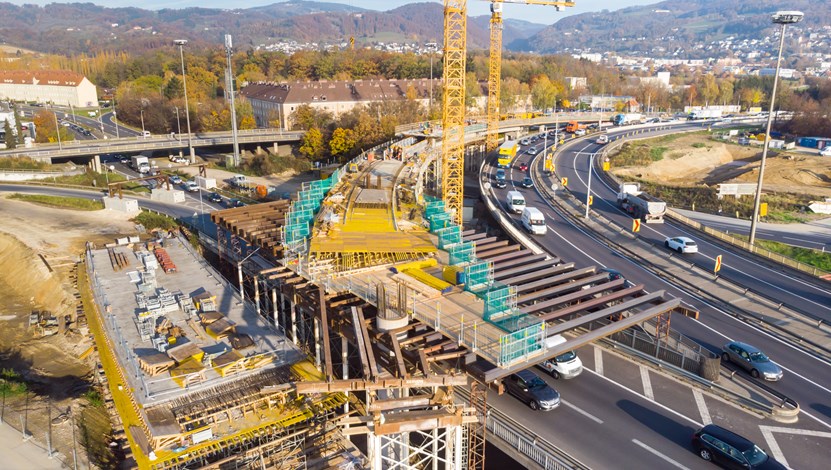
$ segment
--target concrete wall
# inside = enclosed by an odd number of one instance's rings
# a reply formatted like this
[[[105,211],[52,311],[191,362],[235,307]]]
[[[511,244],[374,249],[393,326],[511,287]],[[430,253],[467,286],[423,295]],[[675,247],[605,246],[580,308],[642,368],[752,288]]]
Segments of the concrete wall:
[[[105,205],[105,209],[128,213],[129,214],[135,214],[140,212],[137,199],[121,198],[105,196],[102,198]]]
[[[165,188],[154,188],[151,192],[151,200],[156,201],[168,203],[181,203],[185,202],[185,195],[183,191],[179,190],[169,190]]]

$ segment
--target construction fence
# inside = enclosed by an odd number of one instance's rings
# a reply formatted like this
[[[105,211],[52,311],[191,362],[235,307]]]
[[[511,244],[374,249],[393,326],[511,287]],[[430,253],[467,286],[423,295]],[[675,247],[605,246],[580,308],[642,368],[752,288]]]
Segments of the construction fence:
[[[7,397],[3,394],[0,406],[0,426],[5,426],[19,433],[21,439],[43,450],[45,456],[58,462],[62,467],[77,469],[87,469],[92,467],[82,446],[82,415],[70,407],[59,406],[42,397],[29,392],[22,396]]]

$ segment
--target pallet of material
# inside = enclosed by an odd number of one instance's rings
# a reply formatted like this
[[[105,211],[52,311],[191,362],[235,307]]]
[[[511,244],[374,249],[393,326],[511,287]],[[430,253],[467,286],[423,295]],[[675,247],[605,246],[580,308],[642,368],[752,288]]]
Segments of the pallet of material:
[[[199,314],[200,321],[203,326],[206,326],[224,318],[225,318],[223,314],[215,311],[205,312]]]
[[[121,251],[116,251],[112,248],[108,248],[108,253],[111,265],[114,271],[119,271],[124,268],[128,266],[128,261],[125,255]]]
[[[176,265],[172,261],[169,255],[165,249],[160,247],[154,247],[154,253],[158,261],[160,266],[165,273],[171,273],[177,271]]]
[[[157,353],[150,355],[139,357],[138,361],[141,369],[150,376],[155,376],[164,373],[175,365],[175,362],[166,355],[161,353]]]
[[[226,318],[222,318],[206,326],[205,329],[209,336],[216,340],[220,340],[233,334],[236,326],[234,322]]]
[[[194,343],[188,342],[167,350],[167,355],[176,362],[180,364],[191,358],[195,359],[197,361],[201,361],[205,352]]]

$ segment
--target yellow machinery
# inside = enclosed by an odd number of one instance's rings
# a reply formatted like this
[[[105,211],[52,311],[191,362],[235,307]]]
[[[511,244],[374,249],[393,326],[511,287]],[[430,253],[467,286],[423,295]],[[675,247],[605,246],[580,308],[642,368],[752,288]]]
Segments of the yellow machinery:
[[[497,148],[499,139],[498,134],[501,69],[502,39],[503,22],[502,15],[502,3],[521,3],[525,4],[553,6],[559,11],[565,7],[571,7],[575,5],[574,1],[523,0],[491,0],[490,41],[489,73],[488,86],[488,97],[487,108],[488,126],[486,140],[486,148],[489,153]]]

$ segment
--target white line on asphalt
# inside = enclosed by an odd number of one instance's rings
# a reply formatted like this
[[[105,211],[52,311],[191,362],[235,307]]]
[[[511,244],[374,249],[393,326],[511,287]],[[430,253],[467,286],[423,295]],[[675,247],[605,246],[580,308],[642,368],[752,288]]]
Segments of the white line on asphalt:
[[[784,239],[800,241],[802,242],[820,245],[824,245],[826,243],[817,242],[815,241],[798,238],[783,236],[782,238]]]
[[[668,407],[654,400],[650,400],[643,395],[623,385],[597,373],[590,369],[586,369],[588,373],[592,373],[616,386],[648,401],[658,407],[698,426],[703,428],[703,424]]]
[[[768,447],[769,451],[773,456],[774,458],[787,467],[790,467],[787,462],[773,434],[771,429],[767,426],[760,425],[760,429],[764,437]]]
[[[704,425],[708,425],[712,423],[711,417],[703,395],[697,388],[693,388],[692,390],[694,398],[700,414],[701,415],[701,419]]]
[[[656,456],[664,460],[678,468],[688,470],[690,469],[673,459],[663,454],[649,446],[636,439],[632,439],[633,443],[639,446]]]
[[[600,347],[594,346],[595,371],[598,375],[602,376],[604,375],[603,368],[603,364],[602,351]]]
[[[644,365],[640,365],[640,370],[644,391],[644,395],[651,400],[654,400],[654,395],[649,374],[648,368]]]
[[[804,429],[794,428],[789,428],[772,426],[760,425],[760,429],[766,429],[772,432],[775,432],[787,434],[791,434],[815,437],[831,438],[831,432],[827,432]]]
[[[564,241],[570,245],[576,250],[582,253],[587,257],[597,264],[601,266],[605,267],[605,264],[597,260],[580,249],[570,241],[566,238],[557,232],[551,225],[547,225],[548,230],[555,234]]]
[[[602,420],[571,403],[565,400],[561,400],[562,404],[568,407],[599,424],[603,424],[603,420]]]

